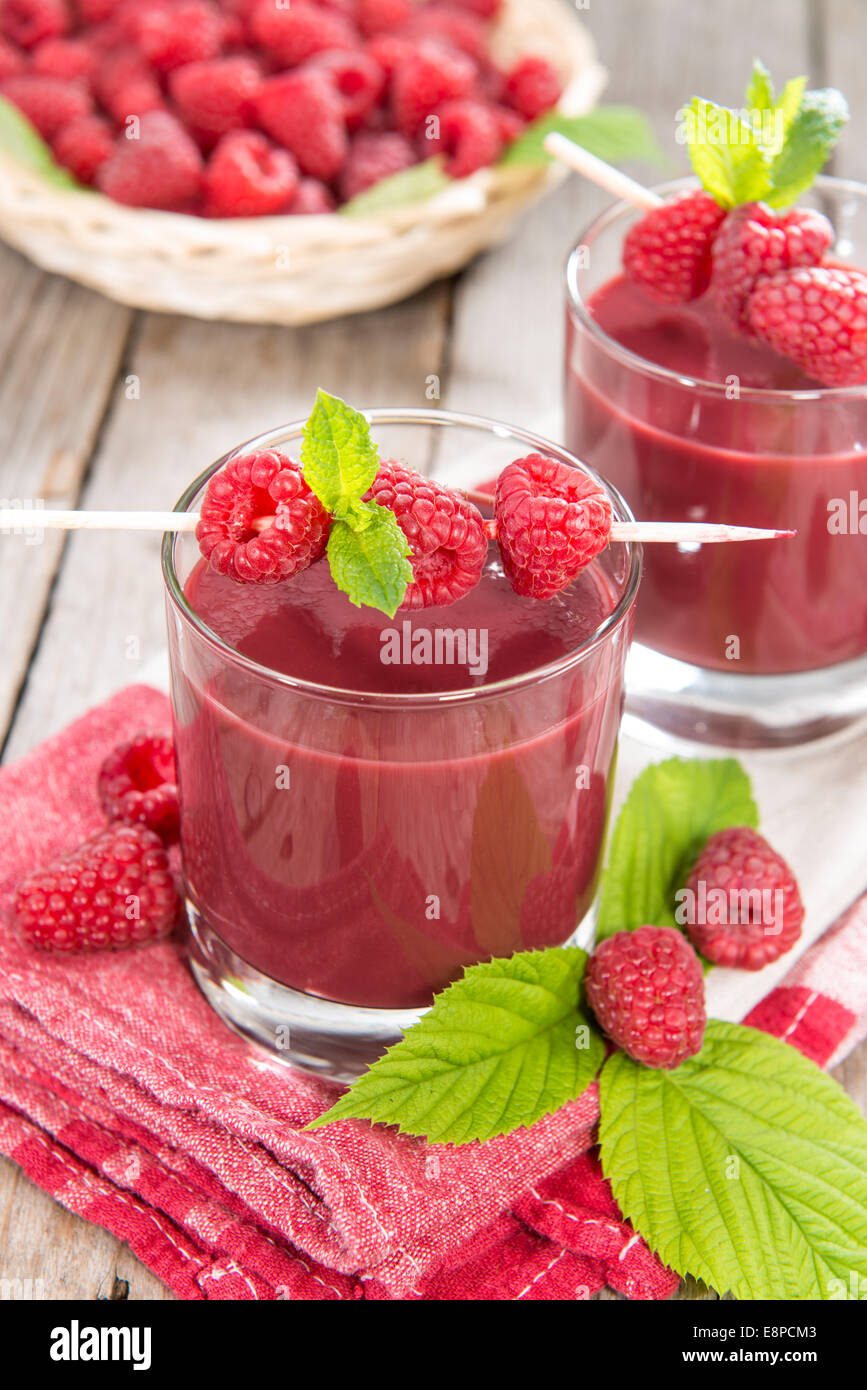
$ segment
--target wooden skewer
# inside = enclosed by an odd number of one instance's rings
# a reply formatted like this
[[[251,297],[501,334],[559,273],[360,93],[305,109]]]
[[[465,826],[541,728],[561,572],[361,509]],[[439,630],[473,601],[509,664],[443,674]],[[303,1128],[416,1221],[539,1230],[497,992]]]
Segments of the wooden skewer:
[[[616,197],[644,210],[650,210],[660,207],[664,201],[660,196],[559,133],[551,131],[543,141],[546,151],[576,172],[586,177]]]
[[[196,512],[124,511],[92,511],[0,508],[0,534],[39,530],[98,530],[145,531],[169,533],[194,531],[200,518]],[[654,523],[633,522],[623,523],[615,522],[611,528],[611,541],[639,541],[643,543],[713,543],[794,537],[795,531],[757,528],[723,524],[670,522]],[[267,529],[266,518],[259,529]]]

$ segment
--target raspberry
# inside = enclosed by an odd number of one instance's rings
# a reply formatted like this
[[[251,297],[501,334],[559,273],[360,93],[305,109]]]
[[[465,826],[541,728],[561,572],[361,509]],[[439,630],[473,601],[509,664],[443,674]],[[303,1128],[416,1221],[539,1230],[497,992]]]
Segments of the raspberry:
[[[151,111],[160,110],[164,105],[162,93],[158,82],[142,58],[134,49],[128,47],[108,50],[99,67],[93,84],[98,100],[118,123],[124,123],[130,115],[140,117]]]
[[[206,212],[215,217],[246,217],[273,214],[284,211],[298,188],[298,168],[290,153],[273,145],[259,132],[238,130],[222,136],[212,155],[205,174],[204,184]]]
[[[413,0],[358,0],[357,13],[357,21],[362,34],[371,38],[400,29],[412,18],[415,7]]]
[[[450,0],[458,8],[464,9],[484,19],[492,19],[498,16],[502,6],[503,0]]]
[[[241,582],[279,582],[307,568],[324,553],[330,527],[330,517],[305,482],[299,465],[274,450],[236,458],[210,479],[196,532],[202,554],[214,570]]]
[[[336,208],[336,201],[326,185],[316,179],[304,178],[299,183],[295,196],[287,209],[288,213],[294,215],[321,215],[334,212]]]
[[[748,323],[753,332],[780,353],[794,360],[806,372],[825,386],[841,388],[867,382],[867,275],[837,266],[833,267],[807,267],[782,273],[759,284],[749,299],[747,307]]]
[[[800,937],[804,911],[795,877],[786,863],[757,831],[746,827],[719,831],[709,838],[689,876],[686,887],[691,905],[687,931],[695,949],[715,964],[755,971],[786,953]]]
[[[439,137],[424,142],[428,153],[446,155],[446,171],[453,178],[467,177],[479,169],[491,165],[498,159],[503,147],[500,124],[492,108],[478,101],[464,99],[445,102],[436,112],[439,122]]]
[[[0,10],[0,32],[7,39],[23,48],[30,49],[46,39],[62,36],[70,28],[70,17],[66,0],[3,0]]]
[[[368,496],[394,513],[410,547],[414,581],[408,587],[401,608],[411,609],[452,604],[473,589],[480,579],[487,553],[487,541],[483,519],[476,507],[460,494],[447,489],[399,463],[385,460],[381,465]]]
[[[476,66],[465,54],[426,43],[408,53],[393,71],[391,93],[393,115],[396,128],[408,138],[414,137],[431,114],[444,102],[469,95],[475,84]]]
[[[498,477],[495,504],[498,540],[505,572],[517,594],[544,600],[565,587],[608,543],[612,517],[610,500],[597,483],[582,471],[534,453],[507,466]]]
[[[341,99],[329,75],[320,69],[309,68],[269,79],[265,82],[255,104],[259,122],[278,143],[284,145],[295,157],[304,173],[327,182],[340,172],[348,154],[348,141]]]
[[[497,121],[501,140],[504,146],[511,144],[525,130],[526,122],[517,112],[495,103],[490,105],[490,109]]]
[[[64,82],[60,79],[27,73],[21,76],[9,78],[3,85],[2,94],[20,110],[46,141],[52,141],[64,126],[91,113],[92,103],[88,93],[80,84]]]
[[[365,51],[383,68],[388,84],[392,81],[397,70],[405,62],[410,61],[415,52],[415,45],[406,37],[395,34],[384,34],[374,38],[365,45]]]
[[[243,56],[191,63],[171,73],[169,80],[170,93],[185,121],[199,131],[212,135],[220,135],[251,125],[253,117],[253,103],[262,85],[262,70],[253,59]]]
[[[358,46],[359,37],[355,27],[339,14],[323,9],[307,0],[293,0],[288,8],[277,8],[272,0],[259,0],[252,11],[249,23],[253,38],[283,67],[292,67],[301,64],[316,54],[332,49],[354,49]]]
[[[99,62],[98,54],[91,44],[84,39],[55,38],[43,41],[34,52],[31,68],[32,72],[65,80],[77,80],[89,84],[94,76]]]
[[[503,100],[528,121],[532,121],[556,105],[562,95],[563,84],[559,75],[547,60],[538,56],[528,55],[521,59],[508,73],[503,91]]]
[[[343,200],[348,202],[383,179],[417,163],[417,156],[411,144],[401,134],[386,131],[382,132],[362,131],[353,140],[340,180],[340,193]]]
[[[673,928],[644,925],[633,931],[621,931],[602,942],[591,956],[585,977],[587,998],[603,1030],[634,1059],[649,1067],[671,1070],[701,1050],[706,1020],[703,976],[700,961],[683,935]]]
[[[834,239],[833,229],[827,218],[811,210],[795,209],[780,215],[758,202],[740,206],[727,215],[713,241],[710,292],[712,298],[732,325],[742,330],[746,327],[746,303],[760,279],[772,277],[783,270],[819,263]]]
[[[416,39],[432,39],[465,53],[480,63],[487,62],[487,39],[485,25],[479,17],[448,5],[439,6],[428,3],[414,14],[404,32]]]
[[[701,190],[680,196],[645,214],[630,228],[624,240],[623,265],[626,274],[660,300],[670,303],[682,303],[700,296],[709,286],[711,271],[711,248],[714,236],[726,216],[724,209],[709,195]]]
[[[86,184],[92,183],[99,168],[113,153],[115,141],[111,127],[101,116],[92,115],[79,118],[64,126],[53,142],[53,151],[58,163],[70,171],[79,182]]]
[[[384,91],[386,80],[385,70],[372,57],[360,50],[356,52],[335,52],[325,54],[313,61],[313,65],[329,75],[340,97],[346,128],[351,131],[358,129],[379,101]]]
[[[111,822],[139,823],[156,833],[166,845],[178,840],[179,822],[178,788],[173,741],[169,733],[142,732],[128,742],[115,748],[102,764],[97,783],[98,794],[107,819]]]
[[[220,52],[223,32],[222,18],[219,10],[207,0],[170,0],[131,0],[123,6],[121,21],[124,34],[154,69],[161,73],[167,73],[187,63],[214,58]]]
[[[189,208],[200,192],[202,177],[202,160],[196,145],[180,123],[168,113],[153,110],[141,117],[139,139],[130,139],[123,135],[118,138],[112,156],[98,169],[96,181],[101,192],[117,201],[132,206],[181,211]]]
[[[0,83],[10,77],[19,75],[25,72],[26,68],[25,59],[20,52],[4,39],[0,37]]]
[[[111,18],[122,4],[122,0],[75,0],[77,13],[84,23],[98,25]]]
[[[167,935],[178,918],[179,898],[162,842],[154,832],[141,825],[120,824],[104,829],[71,854],[25,878],[16,889],[12,917],[30,943],[39,949],[67,952],[117,949]]]

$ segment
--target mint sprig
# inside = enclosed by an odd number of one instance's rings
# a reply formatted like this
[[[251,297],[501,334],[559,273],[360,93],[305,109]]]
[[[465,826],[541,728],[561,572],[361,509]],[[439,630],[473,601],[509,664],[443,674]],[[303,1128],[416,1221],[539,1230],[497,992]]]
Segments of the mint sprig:
[[[393,617],[413,577],[407,541],[392,511],[364,498],[376,476],[379,464],[379,453],[365,416],[340,398],[319,389],[310,417],[303,428],[300,456],[305,480],[333,519],[326,553],[334,582],[355,606],[373,606]]]
[[[642,1067],[622,1052],[612,1055],[603,1067],[600,1083],[602,1165],[621,1210],[666,1264],[740,1298],[792,1300],[845,1297],[853,1274],[867,1278],[867,1124],[839,1086],[794,1048],[763,1032],[711,1019],[702,1052],[671,1072]]]
[[[837,89],[805,90],[807,79],[800,77],[789,80],[778,99],[768,70],[757,59],[745,93],[745,109],[738,111],[695,96],[682,113],[691,163],[704,188],[726,209],[758,200],[778,209],[794,203],[811,185],[826,162],[848,118],[848,106]]]
[[[625,105],[600,105],[584,115],[568,116],[556,110],[545,114],[530,124],[506,150],[499,162],[500,166],[545,165],[554,158],[544,149],[544,139],[551,132],[560,133],[598,157],[612,163],[639,161],[659,165],[666,161],[647,118],[639,109]]]

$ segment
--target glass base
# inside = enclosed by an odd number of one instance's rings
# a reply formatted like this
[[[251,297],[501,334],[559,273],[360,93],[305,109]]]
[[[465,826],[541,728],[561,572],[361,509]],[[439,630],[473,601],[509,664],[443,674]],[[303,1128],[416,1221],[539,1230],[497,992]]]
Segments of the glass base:
[[[188,899],[186,905],[190,927],[188,951],[193,976],[214,1011],[233,1029],[266,1049],[275,1063],[292,1066],[334,1082],[349,1084],[378,1059],[387,1048],[400,1041],[404,1032],[421,1018],[426,1009],[389,1010],[344,1004],[299,992],[262,974],[228,948]],[[595,937],[596,909],[595,903],[566,944],[591,949]]]
[[[633,645],[626,664],[627,717],[658,736],[744,748],[770,748],[795,746],[834,735],[867,717],[867,657],[814,671],[770,676],[745,675],[693,667],[638,644]]]

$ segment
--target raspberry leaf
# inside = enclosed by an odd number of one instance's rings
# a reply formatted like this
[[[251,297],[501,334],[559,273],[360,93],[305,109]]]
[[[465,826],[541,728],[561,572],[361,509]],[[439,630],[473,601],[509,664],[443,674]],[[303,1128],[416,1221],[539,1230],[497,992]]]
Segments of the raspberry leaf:
[[[350,217],[370,217],[403,205],[413,204],[431,197],[452,186],[454,182],[445,172],[443,156],[434,156],[429,159],[382,179],[372,187],[359,194],[339,208],[340,215]]]
[[[393,513],[374,502],[354,506],[351,520],[335,520],[327,544],[327,557],[335,584],[355,606],[368,605],[379,609],[392,617],[402,602],[413,575],[408,559],[409,547]]]
[[[32,170],[45,180],[60,187],[85,190],[79,183],[55,161],[51,149],[24,115],[7,99],[0,97],[0,147],[18,163]]]
[[[638,161],[659,165],[666,162],[647,117],[639,109],[630,106],[613,104],[600,106],[585,115],[569,116],[557,111],[546,113],[531,124],[507,149],[499,161],[501,166],[520,165],[546,165],[553,159],[544,148],[544,139],[550,132],[557,132],[585,148],[592,154],[611,163]]]
[[[836,89],[824,89],[804,93],[795,114],[790,119],[783,146],[771,164],[771,186],[764,199],[773,208],[787,207],[809,188],[825,164],[849,116],[847,102]]]
[[[770,164],[769,157],[754,127],[741,113],[695,97],[684,111],[684,126],[690,159],[696,174],[707,192],[726,208],[761,199],[768,188]]]
[[[530,951],[468,967],[463,977],[437,996],[431,1009],[324,1114],[307,1126],[308,1130],[342,1119],[359,1118],[396,1126],[402,1132],[426,1137],[432,1142],[461,1144],[495,1137],[531,1123],[578,1097],[596,1076],[604,1056],[604,1043],[580,1007],[581,984],[588,957],[579,948],[553,948],[543,951]]]
[[[642,1067],[623,1053],[612,1054],[603,1068],[600,1083],[602,1165],[622,1212],[667,1265],[741,1299],[809,1300],[845,1297],[853,1274],[867,1277],[867,1125],[841,1088],[794,1048],[763,1032],[711,1019],[701,1053],[670,1072]]]
[[[378,450],[371,437],[369,424],[364,416],[341,399],[319,389],[313,410],[304,428],[300,454],[305,480],[326,509],[333,514],[341,515],[355,499],[360,499],[373,483],[379,463]]]
[[[614,830],[600,900],[598,928],[599,939],[645,924],[676,927],[674,893],[685,884],[689,871],[708,837],[719,830],[736,826],[758,827],[758,815],[747,774],[736,759],[708,760],[683,760],[675,758],[649,767],[637,777],[622,808]]]

